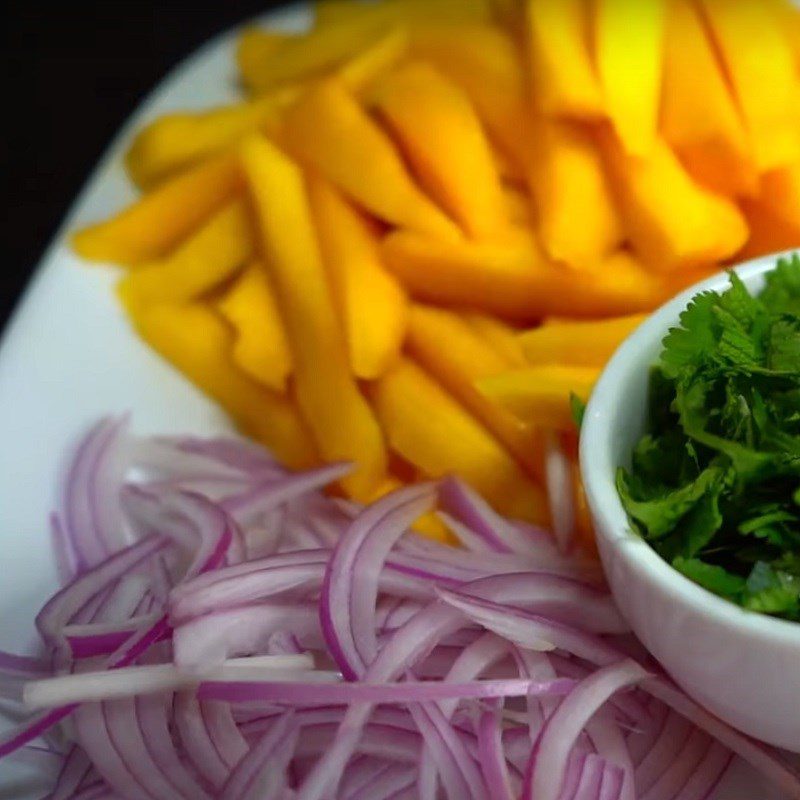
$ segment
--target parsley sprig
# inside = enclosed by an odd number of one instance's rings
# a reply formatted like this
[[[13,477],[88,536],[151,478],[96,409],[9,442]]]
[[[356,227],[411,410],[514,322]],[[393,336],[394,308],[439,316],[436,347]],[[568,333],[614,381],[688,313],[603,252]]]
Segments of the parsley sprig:
[[[648,430],[633,450],[630,469],[619,469],[616,484],[630,519],[642,536],[680,572],[709,590],[749,609],[800,621],[800,259],[796,254],[767,275],[765,289],[754,298],[734,272],[730,273],[730,288],[722,294],[706,291],[694,297],[680,317],[680,326],[670,330],[664,340],[660,362],[651,370]]]

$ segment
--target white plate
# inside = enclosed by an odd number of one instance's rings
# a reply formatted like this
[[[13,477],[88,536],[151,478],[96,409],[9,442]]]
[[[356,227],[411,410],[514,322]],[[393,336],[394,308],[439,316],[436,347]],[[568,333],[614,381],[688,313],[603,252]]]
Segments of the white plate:
[[[223,414],[133,335],[111,290],[116,278],[115,271],[82,262],[69,250],[66,233],[77,225],[102,218],[129,202],[134,193],[123,172],[121,156],[132,133],[144,122],[170,110],[201,108],[237,99],[233,45],[235,36],[232,31],[210,42],[168,75],[126,125],[79,195],[59,234],[47,251],[0,344],[0,440],[3,460],[0,472],[0,540],[3,546],[0,585],[0,648],[25,653],[34,648],[33,614],[57,586],[46,519],[56,500],[57,478],[67,450],[84,429],[101,415],[132,410],[134,428],[143,432],[184,432],[214,434],[231,430]],[[780,796],[764,786],[745,765],[735,765],[714,800],[780,800]],[[10,762],[0,762],[0,798],[36,798],[42,794],[30,772]],[[292,29],[303,25],[307,16],[298,6],[270,16],[270,23]]]

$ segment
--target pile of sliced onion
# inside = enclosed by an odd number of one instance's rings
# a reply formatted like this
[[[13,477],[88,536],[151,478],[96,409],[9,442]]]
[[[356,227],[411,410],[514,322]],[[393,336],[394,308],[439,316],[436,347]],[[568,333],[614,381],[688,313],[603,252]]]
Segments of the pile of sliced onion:
[[[43,646],[39,658],[0,653],[0,695],[27,710],[26,720],[0,735],[0,755],[32,760],[52,775],[51,800],[117,798],[152,800],[304,800],[408,798],[466,800],[701,800],[710,796],[735,754],[745,759],[793,798],[800,798],[800,778],[778,753],[737,733],[695,704],[676,688],[628,633],[593,562],[576,553],[562,553],[547,532],[499,516],[457,479],[404,488],[363,509],[322,493],[347,468],[344,464],[290,474],[261,449],[243,441],[134,438],[123,419],[98,423],[79,446],[66,479],[63,507],[51,522],[64,587],[43,606],[35,621]],[[434,509],[439,512],[463,545],[455,548],[423,539],[408,531],[417,517]]]

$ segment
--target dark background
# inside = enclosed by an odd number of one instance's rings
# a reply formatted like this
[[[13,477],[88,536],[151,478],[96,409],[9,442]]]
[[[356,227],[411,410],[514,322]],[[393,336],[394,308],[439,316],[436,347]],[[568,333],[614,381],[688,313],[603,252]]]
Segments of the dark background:
[[[4,257],[0,270],[0,329],[4,324],[31,273],[86,177],[121,124],[169,69],[213,35],[245,19],[285,3],[266,0],[219,0],[215,2],[89,2],[23,2],[12,0],[0,14],[0,71],[3,83],[4,128],[0,142],[0,165],[4,178],[2,206]]]

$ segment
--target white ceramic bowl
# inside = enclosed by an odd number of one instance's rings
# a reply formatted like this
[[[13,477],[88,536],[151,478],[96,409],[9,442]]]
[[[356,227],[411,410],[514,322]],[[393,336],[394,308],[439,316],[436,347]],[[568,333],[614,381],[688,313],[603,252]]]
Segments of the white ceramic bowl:
[[[669,327],[674,326],[690,298],[703,289],[723,290],[729,281],[723,272],[680,294],[647,319],[618,349],[595,387],[584,418],[580,450],[581,470],[596,527],[598,545],[606,575],[619,607],[640,639],[685,691],[730,724],[759,739],[795,751],[800,751],[800,624],[746,611],[708,592],[676,571],[632,530],[614,485],[617,466],[628,465],[631,451],[645,425],[648,369],[658,358],[662,339]],[[775,267],[775,255],[746,263],[735,270],[752,292],[762,288],[764,273]]]

